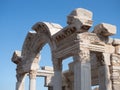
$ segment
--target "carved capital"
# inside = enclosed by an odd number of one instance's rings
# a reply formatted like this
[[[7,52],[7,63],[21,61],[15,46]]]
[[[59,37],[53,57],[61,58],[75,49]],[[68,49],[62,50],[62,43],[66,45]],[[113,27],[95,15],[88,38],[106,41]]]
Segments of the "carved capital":
[[[74,58],[75,61],[80,61],[82,63],[90,62],[90,53],[88,49],[85,48],[79,51],[80,52],[75,53]]]
[[[32,69],[29,73],[30,79],[35,79],[37,74],[37,71],[33,70]]]

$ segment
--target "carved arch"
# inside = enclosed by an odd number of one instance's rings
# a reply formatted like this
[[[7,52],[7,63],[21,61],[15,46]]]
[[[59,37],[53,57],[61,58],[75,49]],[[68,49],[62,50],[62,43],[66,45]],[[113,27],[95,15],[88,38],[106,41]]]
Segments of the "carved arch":
[[[62,29],[63,28],[59,25],[54,23],[43,22],[39,22],[37,23],[31,28],[35,31],[32,31],[28,32],[28,33],[25,40],[23,45],[21,54],[22,58],[22,67],[24,71],[25,72],[29,72],[31,70],[35,70],[39,69],[39,53],[44,45],[47,43],[50,45],[51,52],[53,50],[55,46],[54,44],[54,40],[52,39],[52,35],[53,35],[58,32],[58,31]]]

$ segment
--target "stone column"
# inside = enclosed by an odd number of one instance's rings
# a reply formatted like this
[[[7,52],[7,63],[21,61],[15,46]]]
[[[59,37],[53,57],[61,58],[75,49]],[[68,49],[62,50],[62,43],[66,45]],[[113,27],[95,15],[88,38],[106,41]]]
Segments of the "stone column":
[[[29,82],[29,90],[36,90],[36,77],[37,71],[30,71],[29,76],[30,81]]]
[[[53,63],[54,69],[54,77],[53,86],[53,90],[62,90],[62,61],[58,59],[54,59]]]
[[[24,86],[25,76],[27,75],[23,74],[18,74],[16,75],[17,79],[16,86],[16,90],[24,90]]]
[[[98,73],[99,77],[99,90],[112,90],[112,84],[111,86],[112,82],[111,84],[110,73],[110,68],[109,70],[110,62],[110,54],[106,53],[100,53],[98,56],[97,54],[99,63],[100,64],[99,69],[99,75]]]
[[[73,57],[74,61],[74,90],[91,90],[91,69],[90,58],[90,54],[88,53],[90,53],[88,49],[84,49],[74,55]]]

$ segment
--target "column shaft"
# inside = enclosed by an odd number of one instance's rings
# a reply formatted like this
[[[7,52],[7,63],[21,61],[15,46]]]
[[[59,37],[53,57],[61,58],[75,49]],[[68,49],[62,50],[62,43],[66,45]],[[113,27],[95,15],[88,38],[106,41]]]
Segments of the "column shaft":
[[[91,90],[91,70],[90,57],[89,59],[90,55],[89,57],[89,51],[85,50],[84,51],[80,51],[82,52],[76,54],[74,57],[74,90]]]
[[[30,78],[29,85],[29,90],[36,90],[36,73],[38,72],[34,71],[30,71],[29,80]]]
[[[36,90],[36,79],[30,79],[30,89],[28,90]]]
[[[91,68],[90,63],[84,64],[83,64],[79,62],[77,62],[74,66],[74,90],[91,90]]]
[[[54,79],[53,84],[54,82],[53,86],[53,90],[62,90],[62,61],[57,59],[55,59],[53,63],[54,67]]]

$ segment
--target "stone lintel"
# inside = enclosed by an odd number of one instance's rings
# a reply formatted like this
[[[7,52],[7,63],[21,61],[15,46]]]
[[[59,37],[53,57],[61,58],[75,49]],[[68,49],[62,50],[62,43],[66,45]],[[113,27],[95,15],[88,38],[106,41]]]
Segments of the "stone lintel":
[[[53,71],[53,67],[47,66],[43,66],[45,67],[41,67],[42,70],[51,71]]]
[[[105,36],[110,36],[116,34],[116,26],[110,24],[104,23],[100,23],[102,24],[98,24],[98,25],[94,27],[94,31],[93,32],[97,34],[99,34]]]
[[[53,76],[54,75],[54,71],[41,70],[37,70],[37,76],[40,77]]]

